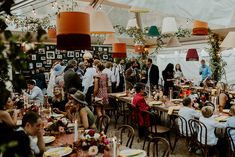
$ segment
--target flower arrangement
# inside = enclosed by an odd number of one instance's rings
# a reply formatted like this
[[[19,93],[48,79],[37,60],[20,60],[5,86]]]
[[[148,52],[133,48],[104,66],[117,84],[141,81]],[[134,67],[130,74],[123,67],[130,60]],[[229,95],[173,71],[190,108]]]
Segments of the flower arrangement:
[[[187,97],[193,92],[189,89],[182,89],[180,95],[178,96],[182,97],[180,98]]]
[[[204,105],[208,99],[209,95],[203,94],[198,98],[195,98],[193,101],[193,106],[195,109],[199,109],[200,110]]]
[[[51,133],[65,133],[67,128],[68,122],[66,118],[57,119],[55,118],[49,118],[48,121],[48,125],[46,129],[46,131],[49,131]]]
[[[78,147],[82,148],[84,150],[88,150],[89,155],[92,156],[93,156],[99,153],[103,153],[105,149],[108,149],[108,146],[109,142],[106,135],[103,132],[99,133],[95,133],[95,130],[91,129],[90,130],[86,130],[83,132],[82,133],[80,137],[80,141],[78,143]]]

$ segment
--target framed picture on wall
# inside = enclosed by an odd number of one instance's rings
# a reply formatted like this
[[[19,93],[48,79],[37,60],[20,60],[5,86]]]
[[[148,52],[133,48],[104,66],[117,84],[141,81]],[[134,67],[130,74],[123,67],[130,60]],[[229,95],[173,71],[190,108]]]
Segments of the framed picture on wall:
[[[36,66],[37,68],[42,67],[42,63],[36,63]]]
[[[75,52],[75,57],[78,58],[80,57],[80,52]]]
[[[52,60],[47,60],[46,64],[47,62],[47,65],[51,65],[52,64]]]
[[[47,64],[47,61],[43,61],[43,64]]]
[[[62,55],[57,55],[57,59],[62,59]]]
[[[36,54],[33,54],[32,56],[32,60],[36,60]]]
[[[43,48],[39,48],[38,50],[38,54],[45,54],[45,49]]]
[[[55,54],[60,54],[60,50],[56,49],[55,50]]]
[[[108,60],[108,55],[107,54],[103,54],[103,60]]]
[[[34,68],[33,63],[29,63],[29,69],[33,69]]]
[[[46,58],[45,56],[41,56],[41,60],[43,61],[47,59]]]
[[[74,57],[74,51],[67,51],[67,57]]]
[[[55,55],[54,51],[46,51],[46,58],[50,60],[51,59],[55,59]]]
[[[48,44],[46,47],[47,52],[49,49],[50,51],[50,46]]]

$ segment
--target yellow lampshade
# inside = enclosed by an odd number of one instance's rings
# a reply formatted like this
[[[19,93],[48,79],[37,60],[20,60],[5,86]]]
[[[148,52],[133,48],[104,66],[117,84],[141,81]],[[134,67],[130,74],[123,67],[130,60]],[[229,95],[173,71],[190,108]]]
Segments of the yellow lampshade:
[[[91,25],[90,26],[91,34],[110,34],[115,32],[115,31],[111,22],[106,14],[102,11],[92,11],[90,15],[91,18],[90,19]]]

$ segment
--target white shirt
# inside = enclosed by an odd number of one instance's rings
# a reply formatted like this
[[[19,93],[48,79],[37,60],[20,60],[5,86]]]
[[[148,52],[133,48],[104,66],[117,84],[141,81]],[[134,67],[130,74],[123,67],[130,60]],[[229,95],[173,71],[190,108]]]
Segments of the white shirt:
[[[30,90],[30,94],[29,94],[25,92],[23,93],[31,100],[37,100],[35,101],[40,103],[36,103],[39,105],[44,103],[44,96],[42,91],[39,87],[35,86],[34,86],[32,90]]]
[[[218,139],[215,135],[215,129],[218,128],[225,128],[226,126],[226,124],[224,123],[220,123],[216,121],[215,120],[213,116],[208,118],[206,118],[202,116],[203,117],[200,117],[199,121],[205,124],[205,125],[207,129],[207,145],[216,145],[218,140]],[[202,128],[202,144],[205,144],[205,129]],[[200,141],[200,131],[198,134],[198,141]]]
[[[184,106],[182,107],[181,107],[178,113],[178,115],[183,116],[181,117],[186,118],[184,119],[188,122],[189,118],[190,119],[194,119],[195,117],[198,118],[202,115],[200,114],[202,113],[198,112],[192,108]],[[181,123],[181,122],[182,121],[178,120],[179,129],[181,134],[182,134]],[[191,135],[190,129],[188,124],[187,122],[187,128],[188,136],[192,136]],[[183,123],[184,128],[183,131],[183,135],[187,136],[186,135],[186,127],[185,129],[186,124],[184,124]],[[184,121],[182,122],[184,123]]]
[[[119,68],[117,67],[113,67],[112,70],[113,73],[112,78],[112,82],[116,82],[116,86],[119,86],[120,80],[119,72]]]
[[[109,87],[112,86],[112,78],[114,74],[113,73],[110,69],[106,68],[101,72],[107,74],[108,80],[108,85]]]
[[[88,89],[88,88],[93,86],[94,78],[94,77],[96,73],[96,69],[93,67],[88,67],[86,70],[85,74],[84,74],[82,82],[82,86],[84,87],[83,92],[85,94],[87,93]]]
[[[230,117],[227,121],[226,124],[227,127],[235,127],[235,116]],[[235,131],[233,130],[232,130],[229,132],[232,138],[234,144],[235,142]],[[233,151],[234,149],[232,143],[231,142],[231,147]]]
[[[148,79],[147,80],[147,85],[151,86],[150,85],[150,73],[152,65],[152,63],[148,69],[147,74]]]
[[[40,152],[39,148],[36,142],[37,141],[33,139],[37,138],[29,135],[28,134],[30,141],[30,147],[33,153],[35,154],[39,154]],[[16,130],[18,131],[23,131],[27,134],[22,127],[21,127]]]

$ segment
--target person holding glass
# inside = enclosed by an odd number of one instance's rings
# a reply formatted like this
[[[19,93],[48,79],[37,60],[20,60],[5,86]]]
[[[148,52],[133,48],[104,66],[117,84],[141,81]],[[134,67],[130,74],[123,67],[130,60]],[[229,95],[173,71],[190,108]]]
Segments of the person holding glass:
[[[174,78],[178,79],[182,79],[184,77],[183,73],[181,69],[181,65],[180,64],[176,64],[175,67],[175,69]]]
[[[169,90],[172,89],[173,89],[174,85],[174,79],[175,81],[174,76],[174,65],[171,63],[169,63],[164,70],[163,72],[162,70],[162,75],[164,82],[164,95],[168,96],[169,94]]]

